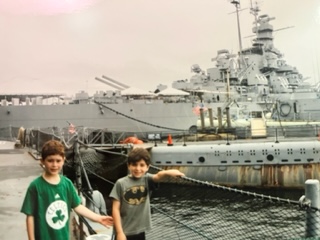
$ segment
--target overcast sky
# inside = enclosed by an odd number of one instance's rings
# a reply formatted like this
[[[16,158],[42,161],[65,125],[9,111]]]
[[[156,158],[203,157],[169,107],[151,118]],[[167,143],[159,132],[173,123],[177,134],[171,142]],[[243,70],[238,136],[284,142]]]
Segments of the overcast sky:
[[[155,90],[158,84],[170,85],[173,80],[191,78],[190,66],[198,63],[203,70],[213,66],[211,58],[215,57],[218,50],[223,49],[236,53],[239,49],[236,19],[235,8],[228,0],[58,0],[0,0],[0,60],[1,64],[0,77],[0,93],[66,93],[70,95],[82,90],[92,93],[98,90],[113,89],[97,81],[94,78],[105,75],[131,86],[148,90]],[[274,32],[275,45],[285,56],[287,63],[297,67],[305,77],[309,77],[312,83],[319,81],[320,45],[320,0],[266,0],[258,2],[262,13],[277,18],[271,22],[276,29],[294,26],[285,30]],[[243,48],[251,46],[251,39],[244,37],[252,35],[252,24],[254,19],[249,10],[251,0],[241,0],[241,7],[245,9],[240,12],[241,29]]]

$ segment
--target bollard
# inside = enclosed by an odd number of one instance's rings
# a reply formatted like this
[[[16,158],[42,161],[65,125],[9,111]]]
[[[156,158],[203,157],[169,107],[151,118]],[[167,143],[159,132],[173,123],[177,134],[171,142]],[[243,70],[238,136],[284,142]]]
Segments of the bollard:
[[[217,111],[218,115],[218,128],[221,129],[222,127],[222,111],[221,107],[218,107]]]
[[[205,128],[205,120],[203,108],[200,108],[200,113],[201,125],[201,129],[204,130]]]
[[[307,238],[316,237],[320,236],[320,211],[319,211],[312,209],[307,209],[306,216],[306,230],[305,234]],[[305,182],[305,198],[311,201],[311,208],[320,208],[319,186],[319,181],[314,179],[310,179]]]
[[[228,107],[226,107],[226,111],[227,123],[227,127],[230,128],[231,128],[231,123],[230,112],[230,108]]]
[[[212,108],[208,108],[209,118],[210,128],[213,128],[214,127],[213,116]]]

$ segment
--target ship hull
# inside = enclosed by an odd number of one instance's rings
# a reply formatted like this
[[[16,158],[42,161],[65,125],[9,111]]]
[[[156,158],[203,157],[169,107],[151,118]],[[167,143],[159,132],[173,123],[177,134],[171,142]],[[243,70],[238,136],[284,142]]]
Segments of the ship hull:
[[[104,107],[97,104],[81,104],[59,105],[40,105],[18,106],[4,106],[0,107],[0,128],[11,126],[18,127],[22,126],[26,128],[67,127],[69,122],[76,126],[83,126],[88,127],[103,128],[116,131],[131,132],[137,132],[179,130],[183,130],[188,131],[190,127],[196,125],[197,117],[192,111],[192,103],[176,103],[172,104],[158,103],[144,103],[138,104],[120,103],[118,104],[109,104]]]
[[[177,166],[159,166],[164,169],[177,169],[186,174],[188,177],[202,181],[213,183],[226,186],[243,188],[244,187],[269,188],[282,188],[303,189],[305,185],[305,181],[308,179],[316,179],[320,180],[319,174],[320,170],[320,163],[314,164],[282,165],[260,166],[239,166],[217,167],[213,166],[205,167]]]
[[[219,184],[240,187],[272,187],[295,188],[303,188],[307,179],[320,179],[320,156],[319,152],[320,146],[320,141],[302,141],[298,139],[289,141],[277,141],[267,142],[257,140],[253,141],[214,143],[196,144],[192,143],[185,146],[181,145],[152,147],[150,151],[152,158],[152,164],[163,169],[178,169],[186,174],[187,177]]]

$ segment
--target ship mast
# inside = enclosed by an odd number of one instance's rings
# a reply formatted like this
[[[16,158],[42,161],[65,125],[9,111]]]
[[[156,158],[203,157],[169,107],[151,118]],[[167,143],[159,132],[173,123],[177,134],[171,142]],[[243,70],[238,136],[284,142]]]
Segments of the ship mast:
[[[238,34],[239,42],[239,58],[240,60],[239,69],[241,69],[241,65],[244,64],[245,66],[245,64],[242,54],[242,43],[241,32],[240,25],[239,14],[240,0],[232,0],[231,2],[234,6],[235,4],[236,9],[237,21]]]
[[[255,26],[257,29],[258,21],[258,15],[260,10],[258,6],[258,4],[259,3],[255,2],[255,7],[253,4],[252,0],[250,0],[250,5],[251,5],[250,9],[250,13],[254,16],[255,19],[254,24],[255,22]]]

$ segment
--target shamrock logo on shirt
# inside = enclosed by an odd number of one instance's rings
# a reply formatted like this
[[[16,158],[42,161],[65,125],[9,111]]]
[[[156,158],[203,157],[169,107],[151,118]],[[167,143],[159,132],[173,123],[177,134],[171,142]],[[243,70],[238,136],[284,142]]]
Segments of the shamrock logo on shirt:
[[[45,214],[47,224],[52,228],[57,230],[63,228],[68,223],[69,215],[69,210],[67,205],[65,201],[61,200],[56,200],[49,205],[46,211],[46,216]]]
[[[56,213],[56,217],[55,215],[52,219],[53,223],[57,223],[59,221],[63,222],[63,221],[65,217],[65,215],[63,215],[61,210],[57,210]]]

